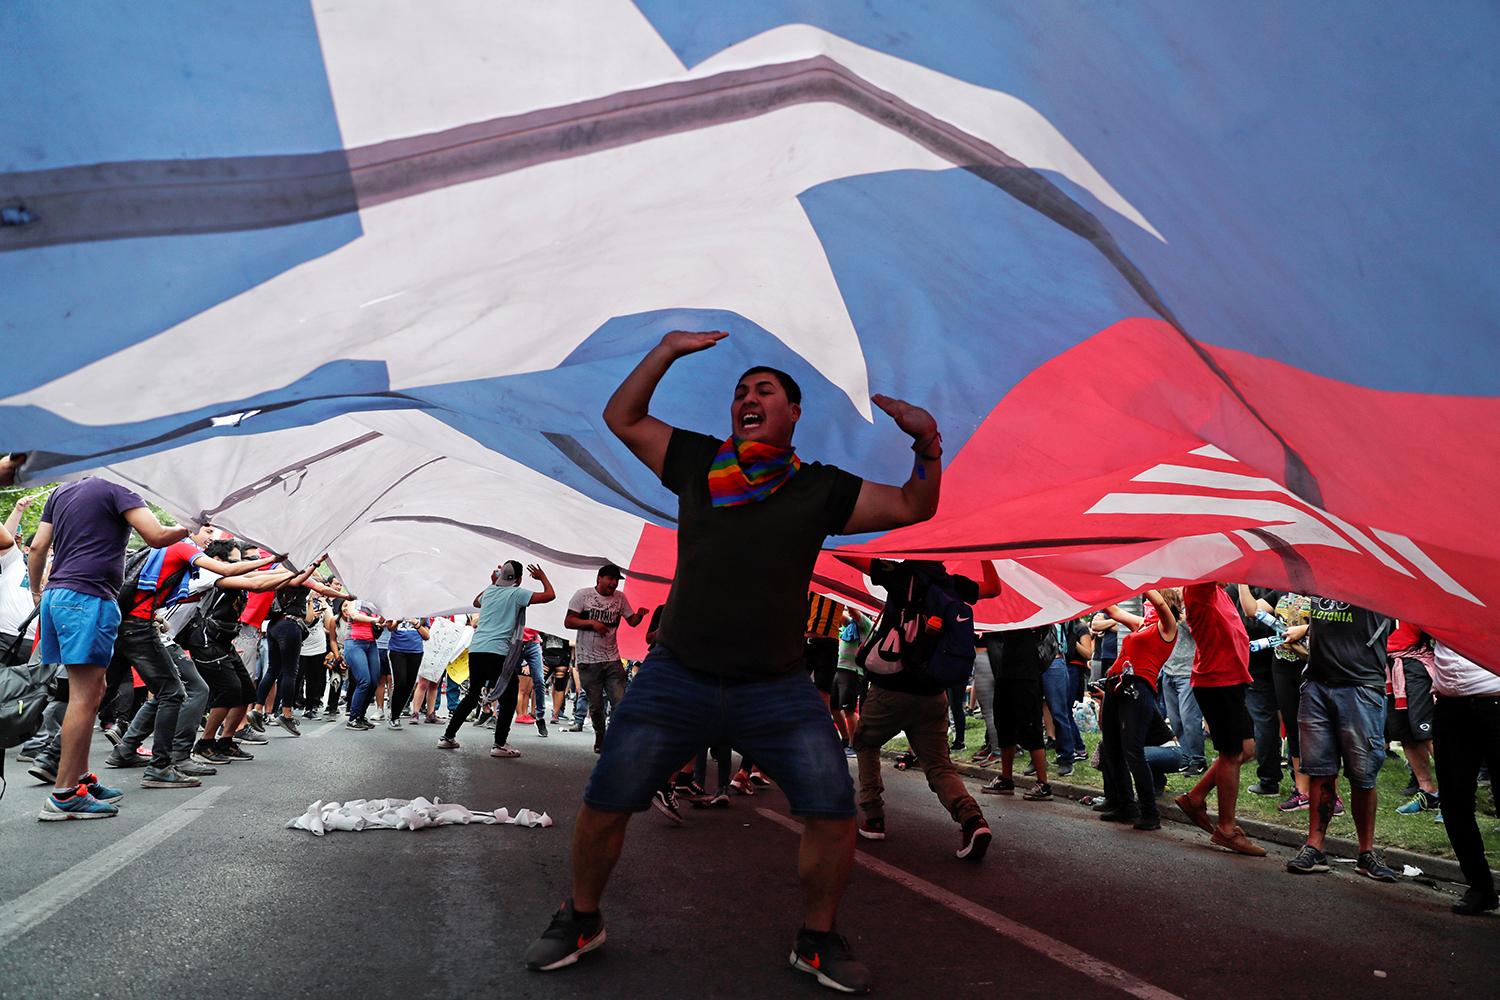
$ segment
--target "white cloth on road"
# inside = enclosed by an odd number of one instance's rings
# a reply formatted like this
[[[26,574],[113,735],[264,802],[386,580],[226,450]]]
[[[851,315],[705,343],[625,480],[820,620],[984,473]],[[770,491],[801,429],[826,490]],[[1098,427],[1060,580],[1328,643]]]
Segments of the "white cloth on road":
[[[496,825],[500,824],[547,828],[555,825],[549,814],[522,808],[512,815],[504,808],[488,811],[474,811],[462,805],[419,797],[411,800],[387,798],[370,800],[358,799],[343,803],[317,801],[311,804],[303,815],[288,821],[287,828],[307,830],[317,836],[333,831],[356,831],[377,829],[418,830],[430,827],[475,824]]]

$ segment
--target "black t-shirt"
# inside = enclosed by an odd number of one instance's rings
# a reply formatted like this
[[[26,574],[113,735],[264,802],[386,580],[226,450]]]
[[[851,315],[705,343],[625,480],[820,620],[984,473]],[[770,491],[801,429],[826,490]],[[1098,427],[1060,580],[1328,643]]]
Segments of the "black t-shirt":
[[[1277,634],[1275,629],[1262,623],[1252,615],[1246,617],[1240,604],[1238,586],[1234,585],[1227,588],[1231,602],[1240,610],[1250,641],[1270,637]],[[1249,653],[1249,669],[1253,676],[1270,676],[1275,660],[1275,649],[1267,648]],[[1274,609],[1284,592],[1262,587],[1250,587],[1252,596],[1258,600],[1263,600]]]
[[[1305,677],[1335,687],[1361,686],[1384,692],[1386,660],[1386,636],[1392,623],[1388,617],[1332,599],[1312,597],[1310,613],[1310,654]]]
[[[679,496],[679,530],[676,574],[662,617],[658,641],[690,669],[737,680],[765,680],[802,670],[809,582],[825,537],[842,532],[854,510],[863,480],[835,467],[809,461],[774,494],[763,501],[731,507],[713,508],[707,482],[709,468],[723,442],[701,434],[674,428],[663,464],[661,482]]]
[[[308,605],[311,592],[309,588],[300,586],[279,589],[277,593],[269,617],[273,619],[284,617],[292,617],[304,620],[308,612]]]
[[[1091,633],[1087,623],[1077,620],[1073,620],[1065,623],[1066,635],[1066,649],[1061,653],[1069,665],[1086,666],[1088,661],[1077,652],[1077,646],[1080,640]]]

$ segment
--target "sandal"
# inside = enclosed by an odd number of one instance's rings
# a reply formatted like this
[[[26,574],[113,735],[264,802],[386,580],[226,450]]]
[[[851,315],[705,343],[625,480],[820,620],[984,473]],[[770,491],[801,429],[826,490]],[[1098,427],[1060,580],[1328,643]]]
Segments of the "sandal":
[[[498,758],[518,758],[522,756],[521,752],[514,749],[508,745],[493,747],[490,752],[490,756]]]

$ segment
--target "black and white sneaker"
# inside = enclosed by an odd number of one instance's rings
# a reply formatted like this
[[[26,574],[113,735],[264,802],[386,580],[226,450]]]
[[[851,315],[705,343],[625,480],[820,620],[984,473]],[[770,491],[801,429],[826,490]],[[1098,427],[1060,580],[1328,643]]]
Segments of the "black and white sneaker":
[[[228,760],[235,761],[251,761],[255,759],[253,755],[243,750],[231,739],[221,739],[215,742],[214,747],[217,753]]]
[[[866,966],[854,959],[845,939],[835,932],[816,933],[800,928],[790,958],[791,968],[814,975],[820,984],[831,989],[850,994],[869,994],[872,985],[871,976]]]
[[[963,824],[961,846],[954,854],[957,858],[974,862],[982,861],[992,839],[992,833],[982,816],[972,818]]]
[[[388,729],[393,730],[399,730],[403,728],[401,722],[394,715],[388,718],[386,724]]]
[[[570,899],[561,906],[542,935],[528,947],[525,956],[526,967],[534,971],[553,971],[576,963],[581,956],[602,946],[607,939],[601,914],[596,913],[589,917],[582,917],[577,914]]]
[[[1015,785],[1012,779],[997,776],[980,788],[982,794],[1014,795]]]
[[[1359,874],[1376,881],[1391,883],[1399,881],[1398,873],[1385,863],[1380,850],[1372,850],[1359,853],[1355,870]]]
[[[1309,844],[1305,844],[1294,857],[1286,863],[1286,870],[1291,873],[1300,874],[1328,872],[1330,870],[1326,855],[1320,850],[1313,847]]]
[[[198,740],[191,752],[190,759],[196,763],[213,766],[226,764],[230,762],[230,758],[220,753],[216,746],[205,740]]]
[[[664,815],[675,825],[683,825],[684,820],[676,803],[676,796],[668,785],[657,791],[653,796],[651,804],[656,810]]]

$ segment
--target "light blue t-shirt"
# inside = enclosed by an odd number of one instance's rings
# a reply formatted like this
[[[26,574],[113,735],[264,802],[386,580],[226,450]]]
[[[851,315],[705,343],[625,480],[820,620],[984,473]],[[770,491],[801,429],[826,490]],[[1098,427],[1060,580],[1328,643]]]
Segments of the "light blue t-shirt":
[[[517,586],[501,586],[491,584],[482,594],[480,600],[480,619],[470,644],[471,652],[493,653],[503,655],[509,652],[511,640],[515,632],[518,611],[529,604],[533,592]]]

